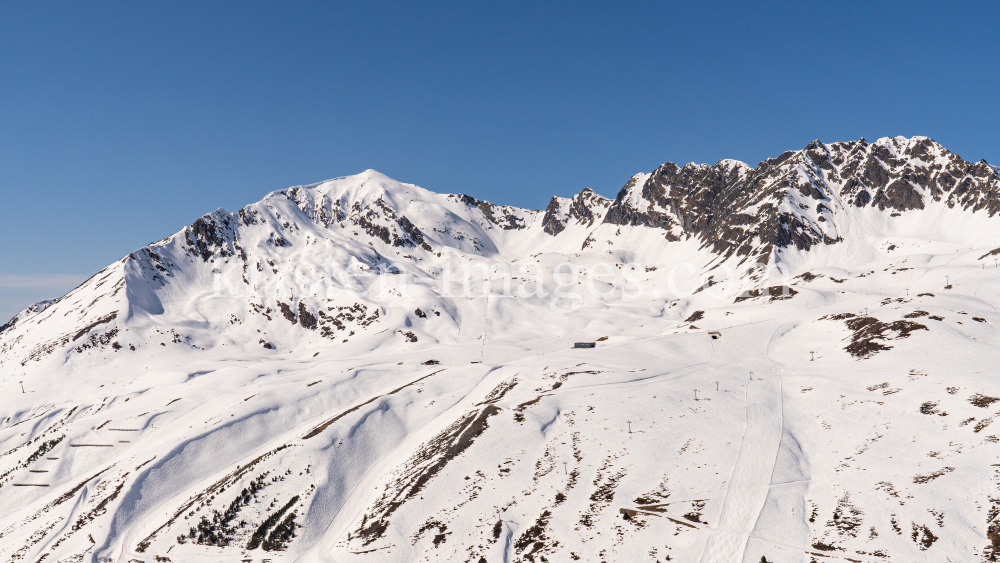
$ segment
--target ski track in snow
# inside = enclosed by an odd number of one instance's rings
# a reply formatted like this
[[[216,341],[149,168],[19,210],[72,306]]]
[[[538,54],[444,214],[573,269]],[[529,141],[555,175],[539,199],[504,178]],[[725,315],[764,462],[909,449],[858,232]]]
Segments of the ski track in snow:
[[[745,547],[768,494],[782,429],[780,376],[779,371],[770,367],[765,348],[770,344],[770,339],[758,350],[753,362],[747,368],[747,376],[753,375],[746,385],[744,395],[745,423],[738,456],[728,483],[721,514],[705,545],[700,561],[704,563],[734,563],[743,561]]]

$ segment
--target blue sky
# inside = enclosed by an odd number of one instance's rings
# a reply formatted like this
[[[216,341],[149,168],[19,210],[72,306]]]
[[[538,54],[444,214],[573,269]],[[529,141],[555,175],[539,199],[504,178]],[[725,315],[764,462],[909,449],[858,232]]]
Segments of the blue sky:
[[[993,2],[648,2],[263,3],[259,2],[31,2],[0,3],[0,296],[0,317],[5,318],[36,299],[57,296],[127,252],[170,234],[217,206],[233,211],[273,190],[375,168],[397,179],[442,192],[462,192],[499,203],[542,209],[553,194],[570,195],[587,186],[611,198],[631,175],[666,162],[711,162],[730,157],[753,164],[818,138],[826,142],[893,135],[929,135],[968,160],[1000,161],[1000,4]]]

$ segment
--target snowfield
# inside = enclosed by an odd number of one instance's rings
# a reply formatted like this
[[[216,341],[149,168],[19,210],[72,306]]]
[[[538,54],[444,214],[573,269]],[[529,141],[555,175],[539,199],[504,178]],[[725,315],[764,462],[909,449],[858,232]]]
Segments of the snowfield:
[[[133,252],[59,299],[33,305],[0,328],[0,490],[0,559],[7,561],[344,562],[626,562],[995,561],[1000,555],[1000,266],[1000,173],[987,163],[967,163],[927,138],[810,145],[760,164],[668,165],[632,178],[614,201],[587,190],[535,212],[401,184],[374,171],[275,192],[233,214],[218,209],[173,236]]]

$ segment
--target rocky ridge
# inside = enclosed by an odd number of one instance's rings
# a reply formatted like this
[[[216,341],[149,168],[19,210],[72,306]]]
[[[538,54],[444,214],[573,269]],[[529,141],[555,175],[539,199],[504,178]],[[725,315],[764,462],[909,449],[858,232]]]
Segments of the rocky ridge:
[[[999,339],[997,168],[963,161],[926,138],[810,145],[761,164],[667,165],[633,177],[612,200],[587,189],[537,211],[497,205],[462,194],[441,195],[370,172],[277,191],[233,214],[219,208],[169,237],[129,254],[59,299],[34,305],[0,328],[0,408],[0,496],[11,510],[0,518],[0,557],[14,561],[361,561],[531,562],[573,560],[806,561],[825,553],[853,560],[995,560],[1000,544],[1000,472],[989,469],[1000,448],[992,423],[1000,386],[991,375]]]
[[[129,319],[169,314],[171,302],[185,301],[188,284],[217,287],[221,273],[228,292],[241,283],[248,296],[239,309],[227,312],[226,318],[282,316],[295,325],[334,337],[344,320],[333,313],[347,309],[370,311],[361,317],[370,320],[373,303],[338,302],[301,295],[289,280],[289,271],[302,276],[298,262],[328,263],[325,273],[310,273],[316,283],[352,269],[369,272],[391,262],[433,279],[439,269],[428,264],[445,255],[517,261],[523,249],[534,248],[554,252],[642,252],[642,261],[654,262],[675,243],[690,241],[699,246],[707,269],[727,262],[758,286],[732,297],[762,295],[767,284],[758,271],[789,261],[791,253],[844,245],[851,232],[859,239],[891,230],[894,220],[945,209],[992,219],[1000,209],[1000,171],[986,162],[968,163],[928,138],[894,138],[826,144],[815,141],[800,151],[788,151],[755,167],[725,159],[713,165],[667,163],[630,179],[612,201],[587,188],[571,198],[554,197],[543,212],[493,204],[465,195],[441,195],[370,172],[277,191],[233,214],[217,209],[172,236],[130,254],[63,297],[25,310],[0,328],[0,364],[35,362],[59,349],[79,353],[91,348],[139,346],[149,339],[123,340]],[[37,329],[47,317],[77,318],[71,331]],[[189,329],[181,339],[199,347]],[[92,340],[86,347],[77,341],[85,335]],[[260,337],[261,344],[273,345],[271,337]],[[866,222],[862,236],[858,223]]]

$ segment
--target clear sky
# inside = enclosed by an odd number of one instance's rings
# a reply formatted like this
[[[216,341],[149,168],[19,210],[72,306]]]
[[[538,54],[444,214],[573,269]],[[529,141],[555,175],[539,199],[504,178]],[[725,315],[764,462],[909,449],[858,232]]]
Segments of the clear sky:
[[[0,2],[0,317],[5,319],[34,300],[57,296],[126,253],[171,234],[218,206],[233,211],[273,190],[374,168],[395,178],[441,192],[462,192],[499,203],[542,209],[553,194],[569,196],[587,186],[612,198],[631,175],[667,162],[742,160],[752,165],[817,138],[826,142],[897,135],[928,135],[969,160],[1000,162],[1000,2],[891,2],[407,2],[42,2]]]

